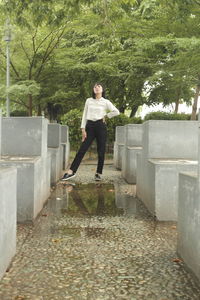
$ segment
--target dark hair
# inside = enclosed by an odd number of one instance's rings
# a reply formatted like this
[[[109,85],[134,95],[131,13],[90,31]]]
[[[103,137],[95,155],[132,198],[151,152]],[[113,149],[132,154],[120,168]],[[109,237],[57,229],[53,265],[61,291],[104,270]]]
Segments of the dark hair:
[[[92,92],[92,98],[95,99],[96,99],[96,94],[94,92],[94,86],[96,85],[100,85],[101,86],[103,90],[102,93],[102,97],[105,98],[106,97],[105,94],[105,90],[102,84],[98,82],[97,82],[93,85]]]

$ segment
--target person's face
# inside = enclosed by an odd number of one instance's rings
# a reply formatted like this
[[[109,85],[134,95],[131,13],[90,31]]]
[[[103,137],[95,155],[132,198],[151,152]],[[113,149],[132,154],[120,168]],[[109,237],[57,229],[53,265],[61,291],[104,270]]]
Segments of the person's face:
[[[93,89],[95,94],[102,94],[103,90],[103,87],[100,85],[96,84]]]

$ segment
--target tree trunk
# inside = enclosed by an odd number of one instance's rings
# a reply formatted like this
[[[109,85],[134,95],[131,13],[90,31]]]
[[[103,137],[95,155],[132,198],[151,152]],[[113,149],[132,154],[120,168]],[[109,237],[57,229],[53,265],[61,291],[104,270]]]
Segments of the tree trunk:
[[[33,102],[32,104],[33,101],[32,96],[33,95],[29,94],[29,116],[32,116],[32,106]]]
[[[200,85],[197,85],[196,88],[194,99],[193,106],[192,104],[192,109],[191,120],[196,120],[197,107],[199,94],[200,94]]]
[[[133,106],[131,111],[130,118],[135,116],[135,115],[137,111],[139,106],[138,105],[134,105],[136,106]]]
[[[177,99],[175,103],[175,108],[174,112],[177,113],[178,113],[179,103],[179,99]]]
[[[175,108],[174,112],[177,113],[178,113],[178,110],[180,102],[181,97],[182,85],[180,85],[177,91],[177,100],[175,102]]]
[[[37,111],[37,116],[41,116],[42,114],[41,105],[39,103]]]

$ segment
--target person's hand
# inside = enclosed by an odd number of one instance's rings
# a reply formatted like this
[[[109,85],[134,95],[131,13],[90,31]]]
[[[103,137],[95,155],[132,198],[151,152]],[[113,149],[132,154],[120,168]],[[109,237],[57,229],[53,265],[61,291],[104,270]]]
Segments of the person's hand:
[[[82,129],[82,142],[84,142],[85,138],[86,140],[87,135],[86,131],[84,130],[86,129]]]

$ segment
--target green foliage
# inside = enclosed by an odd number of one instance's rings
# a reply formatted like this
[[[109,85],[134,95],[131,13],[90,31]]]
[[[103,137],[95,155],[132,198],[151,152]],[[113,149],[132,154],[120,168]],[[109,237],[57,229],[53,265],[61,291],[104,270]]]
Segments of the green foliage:
[[[15,84],[14,84],[10,87],[8,91],[9,95],[16,99],[17,98],[23,98],[29,95],[30,94],[33,96],[39,95],[40,91],[40,85],[33,80],[27,80],[25,81],[19,81]]]
[[[80,127],[81,125],[82,113],[83,112],[78,109],[74,109],[62,116],[61,121],[63,125],[68,125],[69,127],[69,134],[70,146],[73,150],[77,150],[81,143],[81,140],[82,136]]]
[[[1,0],[0,5],[0,12],[2,17],[0,24],[3,33],[3,24],[6,18],[10,17],[11,24],[15,24],[14,33],[14,38],[10,44],[11,48],[11,81],[14,86],[10,88],[12,109],[33,108],[34,113],[48,112],[50,107],[55,119],[59,120],[60,114],[64,114],[76,108],[82,109],[84,104],[83,100],[89,96],[92,85],[96,81],[102,81],[106,86],[107,98],[111,100],[119,109],[122,113],[127,109],[131,109],[131,117],[135,114],[138,107],[144,104],[150,105],[160,103],[164,104],[186,102],[190,105],[194,95],[194,87],[200,83],[200,56],[199,52],[200,40],[200,9],[199,0],[97,0],[40,0],[36,1],[28,0]],[[5,43],[0,40],[0,79],[5,80],[6,61],[5,56]],[[39,87],[37,91],[30,89],[30,95],[25,85],[18,86],[18,82],[35,81]],[[0,86],[0,97],[2,92]]]
[[[152,112],[146,115],[144,119],[144,121],[151,120],[190,120],[191,116],[190,114],[178,113],[170,113],[159,111],[157,112]]]

